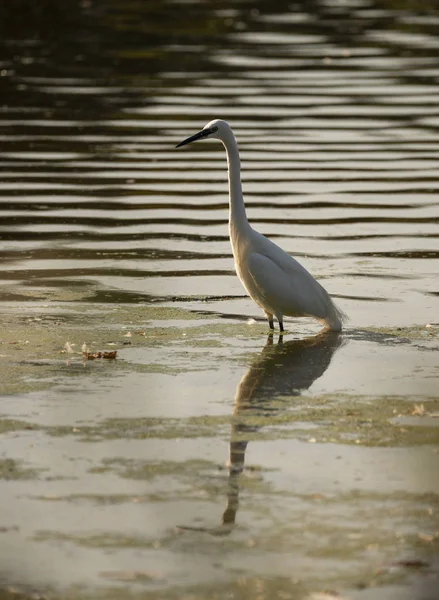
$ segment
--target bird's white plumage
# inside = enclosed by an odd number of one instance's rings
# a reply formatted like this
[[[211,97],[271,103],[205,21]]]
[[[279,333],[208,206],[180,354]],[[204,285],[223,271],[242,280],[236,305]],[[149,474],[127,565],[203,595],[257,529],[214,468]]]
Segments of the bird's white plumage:
[[[283,315],[293,316],[314,315],[324,319],[325,314],[324,307],[320,297],[316,292],[315,285],[311,291],[310,281],[304,282],[297,271],[293,272],[285,272],[272,258],[253,251],[248,257],[247,264],[249,274],[253,280],[257,291],[256,295],[260,301],[260,305],[268,314],[272,314],[281,319]],[[313,296],[309,295],[312,290]]]
[[[199,139],[214,138],[221,140],[226,148],[228,164],[230,209],[229,220],[230,237],[237,274],[250,296],[263,309],[272,327],[273,314],[278,319],[281,330],[283,330],[283,316],[311,316],[322,322],[329,329],[340,332],[345,315],[335,305],[326,291],[301,264],[268,239],[251,227],[247,220],[240,179],[240,158],[235,138],[229,125],[223,120],[215,120],[208,123],[202,131],[181,142],[180,146]]]

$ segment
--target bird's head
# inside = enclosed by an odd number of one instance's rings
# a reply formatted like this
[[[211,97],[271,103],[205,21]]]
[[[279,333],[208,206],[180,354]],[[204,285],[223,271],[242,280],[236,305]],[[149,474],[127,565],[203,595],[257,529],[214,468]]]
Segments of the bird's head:
[[[179,143],[176,147],[177,148],[182,146],[199,140],[208,139],[219,139],[223,141],[227,136],[231,134],[231,129],[227,122],[219,119],[215,119],[206,124],[202,130]]]

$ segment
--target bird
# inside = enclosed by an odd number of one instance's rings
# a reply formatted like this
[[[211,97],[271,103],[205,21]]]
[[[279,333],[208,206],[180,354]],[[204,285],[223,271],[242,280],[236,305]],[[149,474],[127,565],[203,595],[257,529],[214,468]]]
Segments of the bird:
[[[268,320],[270,330],[274,330],[274,316],[278,320],[280,333],[284,333],[284,316],[297,317],[313,317],[323,325],[325,330],[341,331],[343,324],[347,318],[343,311],[337,307],[328,293],[299,262],[274,243],[253,228],[248,220],[242,191],[240,157],[237,142],[230,125],[225,120],[215,119],[205,125],[203,129],[177,144],[176,148],[201,140],[212,139],[221,140],[227,153],[229,192],[229,234],[234,260],[236,272],[247,293],[262,310]]]

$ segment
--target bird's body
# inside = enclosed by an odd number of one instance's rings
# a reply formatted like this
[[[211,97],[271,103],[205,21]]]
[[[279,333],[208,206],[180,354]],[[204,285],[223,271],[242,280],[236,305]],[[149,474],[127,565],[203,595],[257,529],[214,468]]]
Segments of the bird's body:
[[[252,228],[248,222],[242,193],[240,174],[240,161],[237,143],[230,126],[223,120],[214,120],[207,124],[203,130],[180,143],[177,147],[203,138],[215,138],[221,140],[226,149],[228,162],[230,211],[229,216],[229,233],[237,275],[250,296],[264,312],[272,329],[274,316],[278,319],[281,332],[283,329],[283,316],[299,317],[304,316],[313,317],[323,323],[328,330],[341,331],[344,314],[338,309],[326,291],[301,264],[264,236]]]

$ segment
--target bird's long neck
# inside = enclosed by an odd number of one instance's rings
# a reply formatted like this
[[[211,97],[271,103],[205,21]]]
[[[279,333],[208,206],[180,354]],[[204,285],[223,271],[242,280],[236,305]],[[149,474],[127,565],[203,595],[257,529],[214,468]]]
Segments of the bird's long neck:
[[[240,171],[240,160],[238,148],[236,140],[230,131],[230,136],[223,141],[227,154],[229,186],[229,228],[232,241],[236,238],[239,232],[243,232],[250,227],[246,214],[242,191]]]

